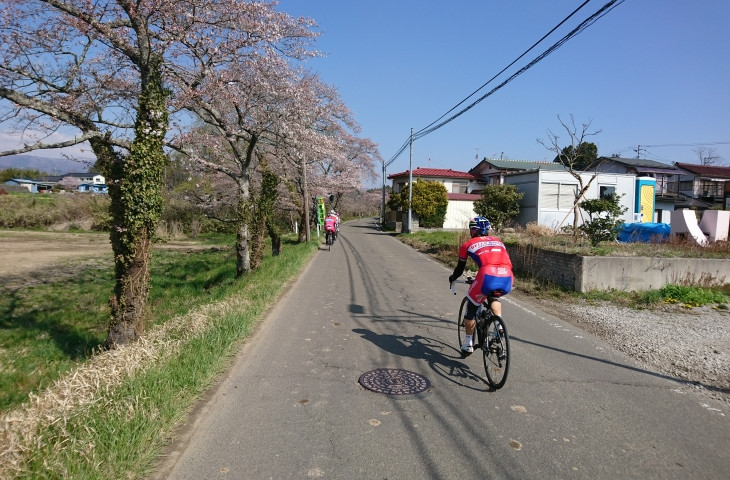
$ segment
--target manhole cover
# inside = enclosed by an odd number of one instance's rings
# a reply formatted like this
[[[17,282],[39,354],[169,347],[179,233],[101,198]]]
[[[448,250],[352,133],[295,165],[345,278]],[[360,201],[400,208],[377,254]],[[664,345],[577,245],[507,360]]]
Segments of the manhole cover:
[[[362,374],[359,379],[359,383],[368,390],[389,395],[406,395],[417,394],[425,391],[430,388],[430,383],[428,379],[421,375],[416,373],[400,369],[388,369],[387,368],[373,370]]]

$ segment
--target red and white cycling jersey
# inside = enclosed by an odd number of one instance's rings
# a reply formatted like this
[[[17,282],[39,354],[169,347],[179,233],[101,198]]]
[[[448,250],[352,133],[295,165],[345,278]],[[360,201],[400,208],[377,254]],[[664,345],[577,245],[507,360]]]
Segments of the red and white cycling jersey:
[[[327,216],[324,221],[324,228],[326,232],[335,232],[337,228],[337,218],[334,216]]]
[[[486,236],[475,237],[464,243],[459,250],[459,259],[465,261],[469,258],[473,259],[477,265],[479,271],[494,276],[512,276],[512,264],[504,245],[500,240],[494,237]]]
[[[492,291],[498,291],[505,295],[511,291],[513,282],[512,264],[504,245],[498,238],[487,236],[473,238],[463,244],[459,251],[459,261],[465,261],[469,258],[473,259],[477,265],[478,269],[476,277],[471,285],[467,294],[468,298],[476,305],[485,301]]]

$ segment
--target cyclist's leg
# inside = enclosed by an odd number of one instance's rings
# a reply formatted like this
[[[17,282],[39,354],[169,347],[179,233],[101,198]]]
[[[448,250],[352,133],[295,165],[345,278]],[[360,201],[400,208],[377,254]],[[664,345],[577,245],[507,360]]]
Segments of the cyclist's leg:
[[[476,314],[480,305],[485,297],[481,294],[480,277],[479,273],[476,278],[472,283],[467,294],[468,301],[466,311],[463,322],[466,335],[466,341],[462,347],[462,351],[466,351],[470,353],[473,351],[473,344],[478,343],[475,338],[476,322]]]
[[[472,301],[468,301],[467,304],[463,322],[465,329],[466,335],[473,335],[476,325],[476,320],[475,320],[477,309],[478,311],[478,305],[475,305]]]
[[[477,342],[476,335],[476,321],[475,319],[478,308],[468,297],[464,299],[466,306],[464,309],[464,316],[462,321],[461,319],[465,335],[464,342],[461,346],[462,355],[465,356],[471,354],[474,350],[474,346]],[[459,338],[461,341],[461,330],[459,330]]]

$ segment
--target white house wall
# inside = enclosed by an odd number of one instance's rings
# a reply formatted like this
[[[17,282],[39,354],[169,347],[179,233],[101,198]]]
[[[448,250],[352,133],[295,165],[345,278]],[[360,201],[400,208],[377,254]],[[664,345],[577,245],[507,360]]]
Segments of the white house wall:
[[[468,227],[469,220],[477,216],[473,208],[473,202],[468,200],[450,200],[447,207],[447,211],[443,228],[456,230],[461,229],[467,229]]]
[[[520,212],[516,220],[520,225],[524,226],[530,223],[537,223],[538,219],[538,212],[539,190],[537,183],[538,176],[536,172],[531,172],[526,174],[509,176],[505,178],[505,183],[515,185],[520,193],[524,194],[520,202]]]
[[[520,203],[520,214],[518,218],[520,225],[524,226],[528,223],[534,223],[556,229],[573,225],[573,218],[572,201],[565,205],[546,205],[540,194],[545,185],[549,183],[553,184],[572,185],[578,188],[578,181],[568,172],[541,170],[507,175],[504,183],[516,185],[519,191],[525,194]],[[628,223],[633,223],[633,214],[635,191],[635,175],[625,174],[612,174],[600,173],[591,183],[582,200],[599,198],[600,186],[612,186],[621,198],[619,204],[627,210],[620,219]],[[593,174],[587,173],[581,175],[585,186]],[[588,220],[588,215],[583,212],[583,218],[579,218],[578,225]]]

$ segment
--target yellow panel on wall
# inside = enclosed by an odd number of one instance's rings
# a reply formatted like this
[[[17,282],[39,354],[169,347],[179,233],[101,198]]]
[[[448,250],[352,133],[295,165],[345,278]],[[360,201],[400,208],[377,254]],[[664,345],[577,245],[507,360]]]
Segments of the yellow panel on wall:
[[[642,185],[640,192],[640,205],[642,216],[641,223],[652,223],[653,219],[655,195],[655,189],[654,185]]]

